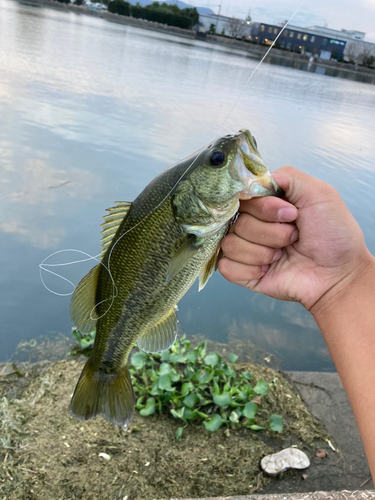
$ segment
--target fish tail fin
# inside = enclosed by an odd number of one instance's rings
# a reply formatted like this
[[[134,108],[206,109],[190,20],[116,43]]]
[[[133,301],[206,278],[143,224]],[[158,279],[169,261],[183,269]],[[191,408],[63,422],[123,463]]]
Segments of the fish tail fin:
[[[131,419],[134,409],[134,396],[128,367],[124,366],[119,373],[108,373],[97,371],[92,367],[89,359],[86,363],[78,382],[73,395],[70,406],[71,413],[80,420],[87,420],[100,415],[110,422],[117,425],[124,425]]]

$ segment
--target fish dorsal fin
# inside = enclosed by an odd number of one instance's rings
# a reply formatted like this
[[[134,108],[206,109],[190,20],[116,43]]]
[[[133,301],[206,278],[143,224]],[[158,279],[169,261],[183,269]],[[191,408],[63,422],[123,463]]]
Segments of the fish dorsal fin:
[[[102,218],[106,221],[101,225],[103,229],[101,233],[102,234],[101,243],[102,248],[101,255],[102,258],[110,245],[114,236],[123,220],[127,216],[131,206],[131,202],[115,202],[115,206],[107,209],[107,211],[110,213]]]
[[[160,352],[169,349],[174,344],[177,333],[177,326],[178,320],[176,312],[178,309],[175,305],[167,314],[152,327],[141,336],[137,343],[139,348],[147,352]]]
[[[166,282],[169,282],[173,277],[177,275],[187,263],[196,253],[199,249],[199,246],[196,245],[196,237],[191,234],[185,242],[176,252],[173,256],[169,264],[166,278]]]
[[[90,270],[90,272],[81,280],[73,294],[70,305],[70,316],[75,326],[83,333],[88,333],[94,330],[98,316],[96,308],[96,293],[99,274],[101,264],[98,264]]]
[[[198,291],[200,291],[204,288],[212,274],[217,268],[217,261],[220,249],[220,245],[211,258],[207,263],[203,270],[201,276],[200,274],[199,286]]]

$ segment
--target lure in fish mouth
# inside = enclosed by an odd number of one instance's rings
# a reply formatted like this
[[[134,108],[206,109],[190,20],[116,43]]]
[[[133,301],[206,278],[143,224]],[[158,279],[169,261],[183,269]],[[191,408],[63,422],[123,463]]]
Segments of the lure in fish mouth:
[[[82,372],[71,401],[71,411],[77,418],[86,420],[98,415],[117,425],[125,425],[130,419],[134,409],[134,396],[127,362],[131,351],[135,345],[148,352],[159,352],[167,349],[175,342],[177,329],[177,303],[199,276],[199,290],[204,287],[215,269],[221,243],[232,219],[237,213],[240,200],[263,196],[283,196],[283,192],[272,178],[259,153],[255,139],[247,129],[236,134],[223,137],[164,171],[151,182],[133,202],[119,202],[108,210],[103,226],[101,263],[94,267],[80,282],[72,297],[70,312],[73,323],[83,334],[97,328],[93,351]]]

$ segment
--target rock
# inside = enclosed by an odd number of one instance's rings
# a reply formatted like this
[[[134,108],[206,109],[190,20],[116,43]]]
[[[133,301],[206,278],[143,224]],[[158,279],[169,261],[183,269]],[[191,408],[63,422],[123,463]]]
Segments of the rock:
[[[261,461],[261,466],[264,472],[265,472],[269,475],[274,476],[291,468],[298,469],[304,469],[309,467],[310,463],[309,459],[305,453],[300,450],[296,448],[287,448],[277,453],[265,456]]]

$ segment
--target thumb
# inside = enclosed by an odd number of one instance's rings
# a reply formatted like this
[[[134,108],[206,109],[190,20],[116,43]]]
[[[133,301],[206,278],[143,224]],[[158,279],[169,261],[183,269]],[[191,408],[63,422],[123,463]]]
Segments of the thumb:
[[[325,194],[327,190],[332,189],[328,184],[305,173],[291,166],[285,166],[272,173],[272,176],[277,183],[285,192],[285,196],[287,200],[298,208],[308,205],[312,203],[315,204],[325,198]]]

